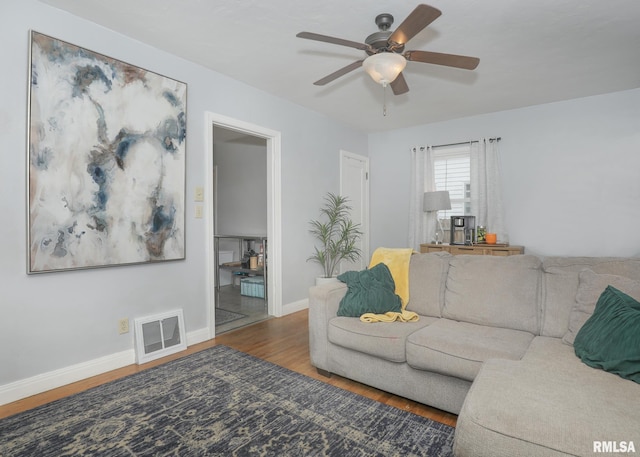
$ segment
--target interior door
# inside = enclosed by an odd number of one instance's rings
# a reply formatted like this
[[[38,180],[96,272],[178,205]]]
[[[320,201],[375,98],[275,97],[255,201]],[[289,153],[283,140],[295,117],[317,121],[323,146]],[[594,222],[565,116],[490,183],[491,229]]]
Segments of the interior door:
[[[368,183],[369,167],[369,158],[345,151],[341,151],[340,156],[340,168],[341,180],[340,195],[348,197],[351,208],[351,217],[354,222],[360,224],[363,234],[359,241],[359,246],[361,250],[362,254],[358,262],[343,261],[340,266],[340,272],[355,270],[357,271],[365,269],[368,265],[370,256],[369,251],[369,187]]]

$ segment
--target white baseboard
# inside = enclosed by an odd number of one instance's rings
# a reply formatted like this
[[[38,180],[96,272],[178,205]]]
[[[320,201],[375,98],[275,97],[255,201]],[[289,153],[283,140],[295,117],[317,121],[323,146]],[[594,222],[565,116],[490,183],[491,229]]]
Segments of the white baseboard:
[[[86,362],[45,373],[29,378],[11,383],[0,387],[0,405],[6,404],[87,378],[129,365],[135,363],[135,353],[134,349],[130,349]]]
[[[0,406],[34,395],[97,375],[130,365],[135,363],[135,349],[131,349],[60,369],[8,384],[0,386]],[[187,346],[209,340],[209,328],[203,328],[187,334]]]
[[[283,316],[299,311],[309,308],[309,302],[308,298],[306,298],[295,302],[283,305],[282,314]]]
[[[210,339],[210,331],[208,327],[207,327],[191,332],[187,333],[187,346],[191,346],[208,340]]]
[[[124,351],[42,374],[8,384],[0,386],[0,406],[34,395],[113,370],[127,366],[135,363],[135,349]],[[210,329],[205,327],[187,334],[187,345],[189,346],[206,341],[210,339]],[[284,306],[284,314],[288,314],[308,308],[308,298]]]

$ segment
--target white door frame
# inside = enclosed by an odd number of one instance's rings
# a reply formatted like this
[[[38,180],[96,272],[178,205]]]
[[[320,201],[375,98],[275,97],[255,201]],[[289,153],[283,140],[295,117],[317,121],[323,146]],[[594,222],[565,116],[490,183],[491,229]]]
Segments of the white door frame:
[[[282,317],[282,280],[281,239],[281,133],[276,131],[218,114],[210,112],[205,112],[206,178],[205,202],[209,202],[210,209],[206,212],[206,236],[207,304],[209,328],[209,338],[215,337],[215,278],[214,227],[213,204],[214,200],[213,157],[213,131],[214,125],[265,139],[267,152],[267,222],[268,254],[267,258],[268,278],[267,290],[268,302],[268,314],[278,317]]]
[[[350,159],[355,160],[364,164],[364,170],[366,174],[366,184],[363,190],[362,215],[362,223],[361,228],[363,232],[362,241],[363,242],[362,257],[365,266],[368,265],[368,260],[370,257],[370,226],[369,203],[370,192],[369,185],[369,158],[365,156],[360,155],[343,150],[340,150],[340,191],[343,195],[343,181],[344,177],[343,168],[343,163],[345,159]]]

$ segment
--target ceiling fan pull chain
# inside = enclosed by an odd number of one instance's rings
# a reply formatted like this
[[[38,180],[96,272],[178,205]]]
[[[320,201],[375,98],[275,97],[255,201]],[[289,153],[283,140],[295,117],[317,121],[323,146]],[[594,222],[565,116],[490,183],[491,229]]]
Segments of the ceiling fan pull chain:
[[[383,85],[383,116],[386,117],[387,113],[386,101],[387,85],[389,84],[385,83]]]

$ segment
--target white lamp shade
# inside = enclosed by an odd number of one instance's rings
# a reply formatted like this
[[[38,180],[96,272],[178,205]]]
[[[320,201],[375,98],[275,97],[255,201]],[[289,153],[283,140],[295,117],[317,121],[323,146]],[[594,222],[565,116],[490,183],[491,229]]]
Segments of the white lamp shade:
[[[390,83],[395,80],[398,75],[402,72],[406,65],[406,59],[400,54],[389,52],[380,52],[380,53],[372,55],[366,58],[363,63],[363,68],[371,77],[376,83],[385,85]]]
[[[450,210],[451,208],[450,196],[448,191],[434,191],[432,192],[425,192],[423,196],[423,211],[427,212],[432,211],[446,210]]]

